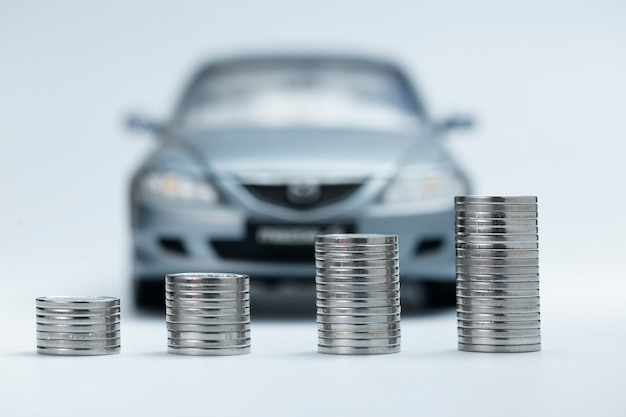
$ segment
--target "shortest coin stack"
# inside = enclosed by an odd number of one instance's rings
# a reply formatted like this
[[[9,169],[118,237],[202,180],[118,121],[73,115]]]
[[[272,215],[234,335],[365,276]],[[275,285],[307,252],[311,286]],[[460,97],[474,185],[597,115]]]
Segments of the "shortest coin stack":
[[[120,302],[118,298],[110,297],[86,297],[53,296],[36,298],[36,324],[37,352],[41,354],[76,356],[101,355],[120,353]]]
[[[168,334],[168,352],[173,354],[192,355],[236,355],[249,353],[251,344],[250,331],[250,302],[249,279],[248,275],[220,273],[179,273],[165,276],[166,300],[166,323]]]

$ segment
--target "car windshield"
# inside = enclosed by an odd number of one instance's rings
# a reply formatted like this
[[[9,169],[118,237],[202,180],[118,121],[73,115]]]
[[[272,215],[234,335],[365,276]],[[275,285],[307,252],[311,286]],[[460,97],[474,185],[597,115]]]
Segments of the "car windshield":
[[[421,126],[421,121],[407,87],[393,72],[373,66],[325,63],[305,64],[241,64],[210,72],[197,82],[184,101],[177,118],[177,125],[183,129],[287,129],[291,128],[376,130],[393,131],[414,131]]]

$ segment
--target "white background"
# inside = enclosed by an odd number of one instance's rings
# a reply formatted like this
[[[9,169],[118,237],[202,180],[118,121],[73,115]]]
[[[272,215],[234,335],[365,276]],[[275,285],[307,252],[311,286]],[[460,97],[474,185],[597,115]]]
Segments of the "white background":
[[[417,413],[432,415],[519,414],[624,415],[626,407],[620,388],[626,367],[622,352],[626,320],[623,237],[626,233],[624,179],[626,68],[626,4],[618,1],[433,2],[391,1],[378,5],[364,1],[120,2],[36,2],[0,1],[0,259],[4,293],[0,309],[3,338],[0,348],[0,414],[105,415],[143,409],[158,415],[180,411],[221,415],[311,415]],[[122,355],[93,358],[51,358],[34,354],[34,297],[55,294],[109,294],[128,299],[129,249],[127,189],[130,174],[153,145],[149,137],[133,136],[122,127],[126,115],[134,111],[166,119],[182,87],[198,64],[213,57],[255,51],[362,51],[395,59],[404,65],[419,84],[435,118],[454,113],[471,113],[479,122],[474,132],[450,136],[447,146],[472,175],[477,193],[493,195],[535,195],[539,196],[542,293],[542,353],[519,355],[482,355],[457,352],[453,311],[403,319],[403,353],[383,357],[338,358],[315,354],[315,322],[261,321],[253,327],[254,353],[242,358],[180,358],[165,354],[164,327],[159,320],[135,316],[125,301]]]

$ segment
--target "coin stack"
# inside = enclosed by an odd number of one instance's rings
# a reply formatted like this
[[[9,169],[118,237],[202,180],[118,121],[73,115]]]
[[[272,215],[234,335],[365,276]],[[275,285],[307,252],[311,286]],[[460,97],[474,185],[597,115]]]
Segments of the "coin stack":
[[[249,279],[247,275],[221,273],[182,273],[166,275],[165,279],[166,295],[166,323],[168,334],[168,352],[173,354],[192,355],[236,355],[249,353],[251,344],[250,331],[250,300]]]
[[[531,352],[540,350],[540,311],[538,257],[537,200],[535,196],[504,197],[472,196],[455,197],[458,342],[458,350],[478,352]]]
[[[75,356],[100,355],[120,353],[120,302],[118,298],[110,297],[84,297],[53,296],[36,298],[36,324],[37,352],[41,354]]]
[[[400,292],[397,235],[352,234],[317,235],[315,241],[317,306],[318,342],[319,353],[338,354],[378,354],[400,352]]]

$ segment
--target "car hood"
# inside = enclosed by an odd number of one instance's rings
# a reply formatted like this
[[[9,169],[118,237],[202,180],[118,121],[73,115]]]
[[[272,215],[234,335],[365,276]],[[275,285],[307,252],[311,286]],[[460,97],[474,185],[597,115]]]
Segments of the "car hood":
[[[390,133],[283,131],[256,132],[227,132],[186,135],[183,140],[212,174],[223,177],[230,176],[258,178],[268,175],[286,176],[292,178],[311,176],[335,176],[339,175],[360,177],[393,175],[406,161],[417,162],[416,159],[432,163],[441,157],[432,140],[421,139],[413,135]]]

